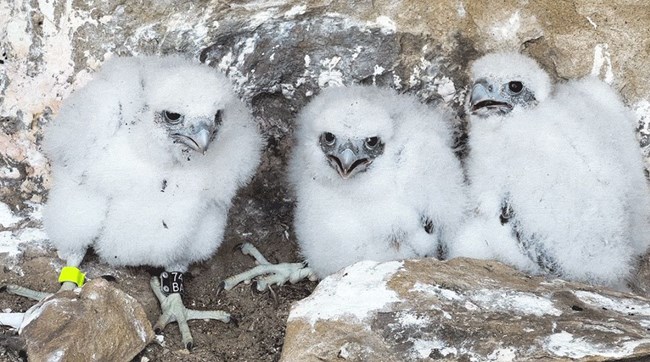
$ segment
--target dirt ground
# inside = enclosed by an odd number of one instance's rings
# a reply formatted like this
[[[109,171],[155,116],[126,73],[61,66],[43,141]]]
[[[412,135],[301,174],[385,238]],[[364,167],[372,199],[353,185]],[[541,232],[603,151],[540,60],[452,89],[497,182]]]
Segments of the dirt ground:
[[[307,281],[275,288],[278,306],[268,293],[254,294],[249,285],[240,285],[229,291],[216,293],[218,283],[226,277],[255,266],[253,259],[237,251],[233,252],[231,243],[226,242],[211,260],[193,266],[190,271],[192,276],[186,281],[185,305],[197,309],[221,309],[238,317],[239,327],[217,321],[190,321],[189,325],[193,334],[195,346],[190,354],[183,348],[176,323],[169,324],[163,332],[164,342],[151,344],[134,360],[167,361],[278,361],[281,354],[285,330],[285,323],[292,302],[308,296],[317,283]],[[103,264],[92,254],[84,263],[90,277],[105,274],[115,275],[117,286],[141,302],[150,321],[155,322],[160,313],[157,301],[149,287],[149,278],[155,270],[143,268],[131,268],[113,269]],[[22,277],[6,268],[0,273],[2,284],[15,283],[41,290],[53,291],[57,290],[55,265],[62,265],[54,252],[32,251],[24,254],[20,266],[26,277]],[[294,245],[290,243],[258,245],[261,252],[271,261],[298,261]],[[34,302],[2,292],[0,298],[0,309],[10,308],[14,311],[26,311]],[[21,361],[16,350],[0,351],[0,361]],[[0,338],[12,335],[6,327],[0,334]]]
[[[251,183],[235,200],[230,213],[224,241],[214,256],[207,261],[192,265],[185,280],[184,304],[190,308],[208,310],[224,310],[239,318],[239,327],[217,321],[190,321],[189,325],[194,338],[194,348],[190,354],[183,348],[176,322],[169,325],[163,331],[163,343],[151,343],[134,361],[278,361],[283,347],[286,320],[292,303],[309,295],[318,283],[306,281],[274,288],[278,301],[277,305],[268,293],[254,294],[249,285],[242,284],[229,291],[224,291],[217,295],[217,287],[223,279],[246,270],[255,266],[254,259],[241,253],[235,246],[246,241],[254,244],[271,263],[301,261],[291,228],[293,201],[282,187],[271,183],[264,177],[256,177]],[[64,265],[54,250],[30,249],[24,251],[19,260],[0,260],[5,265],[0,272],[0,286],[11,283],[45,291],[58,291],[57,270]],[[96,255],[89,253],[80,266],[90,279],[110,274],[116,278],[116,286],[137,299],[143,306],[152,325],[160,314],[158,303],[149,286],[150,277],[161,271],[151,268],[114,268],[102,262]],[[23,312],[33,305],[34,301],[0,292],[0,311],[9,308],[15,312]],[[15,333],[4,327],[0,327],[0,361],[21,361],[17,351],[3,347],[3,340]]]

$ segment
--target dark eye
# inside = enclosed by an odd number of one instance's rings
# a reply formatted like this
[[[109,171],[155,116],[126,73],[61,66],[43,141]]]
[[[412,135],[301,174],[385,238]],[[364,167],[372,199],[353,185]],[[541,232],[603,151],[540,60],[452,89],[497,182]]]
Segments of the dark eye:
[[[364,143],[366,148],[371,149],[377,146],[378,142],[379,142],[379,138],[375,136],[376,137],[372,137],[366,138]]]
[[[329,146],[333,145],[334,144],[336,139],[335,135],[329,132],[326,132],[322,134],[321,138],[324,143]]]
[[[215,115],[214,120],[215,120],[215,124],[219,125],[220,123],[221,125],[223,113],[222,110],[218,110]]]
[[[182,120],[182,115],[178,113],[167,111],[163,111],[163,115],[166,121],[171,124],[177,124],[181,122]]]
[[[523,86],[522,82],[518,81],[512,81],[508,83],[508,87],[511,92],[516,94],[517,93],[521,92],[523,88]]]

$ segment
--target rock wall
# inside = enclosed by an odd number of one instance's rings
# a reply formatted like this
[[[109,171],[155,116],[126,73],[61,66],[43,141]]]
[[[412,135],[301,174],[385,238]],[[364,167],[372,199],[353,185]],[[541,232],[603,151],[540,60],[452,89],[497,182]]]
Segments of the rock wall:
[[[42,126],[54,118],[64,98],[88,81],[107,58],[120,55],[186,53],[228,73],[242,96],[250,103],[269,143],[262,167],[233,214],[237,230],[247,230],[262,242],[277,224],[290,223],[291,197],[286,190],[283,173],[293,126],[293,116],[321,87],[359,82],[390,86],[417,95],[424,101],[454,109],[460,141],[464,130],[462,106],[467,89],[467,63],[486,52],[499,49],[518,49],[535,57],[557,80],[596,74],[619,90],[639,120],[639,138],[647,156],[650,152],[650,30],[646,24],[650,16],[650,4],[641,0],[596,1],[578,0],[555,2],[505,0],[485,2],[456,0],[430,1],[365,0],[361,1],[222,1],[18,0],[0,2],[0,253],[10,251],[13,243],[46,238],[39,230],[41,206],[49,186],[47,161],[39,150]]]

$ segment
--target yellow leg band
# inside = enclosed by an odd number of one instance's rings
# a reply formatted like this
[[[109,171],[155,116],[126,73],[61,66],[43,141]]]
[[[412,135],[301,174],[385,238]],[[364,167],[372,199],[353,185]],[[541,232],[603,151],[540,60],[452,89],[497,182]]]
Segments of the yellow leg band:
[[[70,282],[75,283],[79,287],[83,286],[85,279],[85,274],[81,272],[78,268],[69,266],[67,266],[62,268],[61,272],[58,279],[59,283]]]

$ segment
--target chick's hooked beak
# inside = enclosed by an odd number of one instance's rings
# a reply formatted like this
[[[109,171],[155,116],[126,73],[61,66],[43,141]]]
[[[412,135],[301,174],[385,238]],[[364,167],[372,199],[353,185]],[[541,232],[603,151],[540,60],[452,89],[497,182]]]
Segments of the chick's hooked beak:
[[[178,132],[173,135],[177,140],[195,151],[205,154],[211,142],[212,142],[216,127],[212,122],[205,120],[207,121],[201,121],[185,130],[182,132]]]
[[[474,83],[471,94],[469,104],[469,109],[472,114],[484,117],[495,114],[500,114],[502,115],[510,112],[513,108],[510,98],[502,94],[500,86],[493,84],[485,79],[479,79]]]
[[[327,156],[330,166],[334,168],[343,179],[347,179],[360,172],[364,171],[372,162],[372,161],[359,145],[355,145],[350,141],[343,145],[336,151]]]

